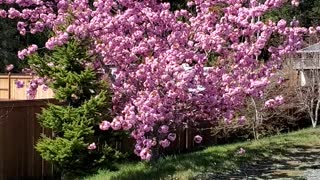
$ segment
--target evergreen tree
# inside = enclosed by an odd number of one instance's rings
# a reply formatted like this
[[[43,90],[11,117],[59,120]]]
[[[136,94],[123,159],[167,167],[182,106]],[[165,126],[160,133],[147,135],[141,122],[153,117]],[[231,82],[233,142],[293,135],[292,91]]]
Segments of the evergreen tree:
[[[34,70],[42,77],[50,77],[48,84],[55,94],[55,98],[61,102],[61,105],[50,104],[38,117],[43,127],[50,129],[55,133],[53,137],[43,136],[36,145],[36,150],[39,151],[42,157],[56,165],[63,175],[74,173],[86,172],[99,164],[107,162],[120,156],[120,153],[113,149],[111,145],[105,142],[114,140],[117,135],[108,131],[106,132],[99,129],[98,124],[103,120],[110,120],[110,95],[106,84],[96,72],[93,66],[87,65],[95,61],[95,57],[89,55],[85,46],[73,41],[64,46],[56,48],[52,53],[40,55],[38,54],[29,57],[29,63]]]

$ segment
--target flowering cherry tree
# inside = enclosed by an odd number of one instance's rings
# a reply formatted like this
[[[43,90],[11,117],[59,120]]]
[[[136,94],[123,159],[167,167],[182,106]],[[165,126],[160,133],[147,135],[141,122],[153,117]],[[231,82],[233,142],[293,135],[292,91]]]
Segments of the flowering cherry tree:
[[[113,97],[113,112],[115,116],[112,122],[101,120],[100,130],[121,130],[130,131],[132,136],[136,141],[134,152],[143,159],[148,160],[156,155],[153,150],[161,147],[166,149],[176,137],[175,130],[183,124],[186,125],[200,121],[214,121],[222,119],[227,123],[233,119],[234,114],[245,102],[247,96],[257,97],[262,96],[263,92],[275,70],[280,67],[283,56],[294,51],[302,45],[302,35],[310,32],[314,33],[319,32],[320,28],[306,28],[298,27],[298,22],[287,22],[283,20],[276,22],[267,19],[259,18],[270,11],[280,7],[285,2],[281,0],[267,0],[260,4],[257,0],[190,0],[187,4],[189,8],[172,11],[169,3],[156,0],[97,0],[93,1],[83,0],[0,0],[0,4],[6,4],[5,8],[0,11],[0,18],[19,19],[17,27],[21,35],[28,33],[34,34],[47,30],[52,31],[52,35],[46,43],[45,48],[51,50],[72,40],[87,42],[91,54],[97,57],[95,62],[83,66],[92,66],[104,75],[108,75],[111,67],[115,69],[112,83]],[[18,52],[19,58],[23,59],[38,50],[37,44]],[[38,81],[34,80],[28,91],[29,95],[34,96]],[[270,46],[269,42],[274,36],[279,37],[279,43]],[[203,138],[197,134],[194,141],[200,143]],[[215,64],[211,68],[204,70],[209,61]],[[291,2],[295,7],[300,3],[296,0]],[[268,106],[275,103],[267,102]],[[262,57],[262,52],[267,55]]]

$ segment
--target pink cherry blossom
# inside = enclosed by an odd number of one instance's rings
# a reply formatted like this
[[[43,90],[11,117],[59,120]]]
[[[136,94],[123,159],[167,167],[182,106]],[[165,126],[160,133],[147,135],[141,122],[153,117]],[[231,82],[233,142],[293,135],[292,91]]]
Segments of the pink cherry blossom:
[[[30,46],[26,49],[24,49],[20,51],[18,51],[18,55],[19,59],[23,60],[25,57],[30,55],[34,53],[38,50],[38,46],[34,44]]]
[[[89,145],[87,148],[88,150],[92,150],[96,149],[96,144],[94,142],[90,144]]]
[[[198,144],[201,143],[203,138],[199,135],[197,135],[194,137],[194,141]]]
[[[103,121],[99,124],[99,128],[104,131],[105,131],[109,129],[111,125],[109,121]]]
[[[276,101],[278,105],[279,103],[279,105],[284,103],[284,99],[282,95],[277,96],[275,97],[275,101]]]
[[[274,99],[270,99],[265,102],[265,107],[269,108],[273,108],[280,105],[284,103],[284,99],[282,95],[278,95],[280,96],[276,96]]]
[[[47,91],[49,88],[47,85],[43,85],[43,91]]]
[[[121,128],[121,122],[119,121],[112,121],[114,122],[110,122],[112,123],[110,124],[113,130],[120,130]]]
[[[23,88],[25,83],[24,81],[18,80],[16,82],[15,80],[16,87],[19,88]]]
[[[176,134],[174,133],[169,133],[167,138],[171,141],[175,141],[176,137]]]
[[[238,124],[243,125],[246,121],[246,117],[245,116],[241,116],[238,120]]]
[[[299,6],[299,0],[292,0],[291,3],[293,6]]]
[[[167,139],[163,139],[165,140],[162,140],[158,143],[164,148],[166,148],[170,145],[170,141]]]
[[[166,125],[162,125],[161,127],[160,125],[159,132],[159,133],[163,133],[164,134],[168,133],[169,129],[170,128]]]
[[[171,10],[170,3],[162,1],[150,0],[135,1],[131,0],[95,0],[92,5],[87,0],[61,1],[46,1],[42,0],[30,1],[22,0],[16,1],[12,0],[0,1],[4,4],[9,8],[0,9],[0,18],[16,19],[17,28],[21,35],[34,34],[47,30],[53,33],[42,47],[50,51],[73,40],[86,42],[89,53],[97,58],[97,62],[85,63],[84,67],[93,68],[98,72],[101,79],[106,76],[111,76],[110,86],[112,93],[112,112],[115,116],[110,124],[102,122],[98,125],[103,131],[111,128],[115,131],[123,130],[129,132],[136,142],[134,152],[144,160],[150,160],[152,155],[151,145],[159,143],[163,147],[169,146],[171,141],[176,139],[175,132],[181,127],[196,126],[203,121],[213,122],[223,120],[230,125],[236,116],[238,110],[244,106],[248,97],[261,98],[275,71],[280,68],[285,56],[293,53],[303,46],[304,35],[311,35],[316,36],[320,31],[320,27],[306,28],[300,27],[297,20],[288,21],[281,19],[277,21],[268,20],[258,21],[258,18],[281,7],[285,1],[281,0],[267,0],[260,3],[255,0],[249,2],[241,0],[219,0],[224,6],[219,9],[220,13],[213,12],[211,8],[217,5],[218,0],[189,0],[186,5],[197,11],[193,14],[187,9]],[[40,85],[46,87],[47,78],[44,82],[31,81],[28,86],[27,94],[31,99],[36,97],[37,89]],[[38,45],[32,45],[18,52],[19,59],[25,59],[38,51]],[[276,97],[265,101],[265,108],[274,108],[283,103],[283,98]],[[268,43],[274,39],[274,33],[281,37],[276,44]],[[213,54],[215,59],[213,67],[206,67]],[[45,62],[52,70],[57,66],[54,62]],[[202,137],[198,135],[193,139],[197,143],[201,143]],[[299,6],[299,0],[291,0],[293,6]],[[238,124],[245,122],[245,117],[240,116]],[[268,57],[259,56],[267,50]],[[182,16],[187,21],[180,21]],[[111,75],[106,67],[110,67]],[[34,73],[28,69],[27,73]],[[53,80],[48,77],[48,81]]]
[[[150,161],[151,157],[152,157],[151,154],[151,150],[147,148],[145,148],[141,150],[140,155],[141,159],[148,161]]]
[[[53,67],[54,65],[54,63],[50,62],[46,64],[50,67]]]
[[[14,65],[12,64],[10,64],[6,66],[6,71],[10,72],[14,67]]]
[[[244,155],[246,151],[244,150],[246,149],[240,148],[238,152],[239,155]]]
[[[280,77],[277,82],[277,84],[281,84],[286,80],[282,77]]]
[[[276,105],[276,101],[274,99],[270,99],[265,102],[265,107],[266,107],[270,108],[275,106]]]

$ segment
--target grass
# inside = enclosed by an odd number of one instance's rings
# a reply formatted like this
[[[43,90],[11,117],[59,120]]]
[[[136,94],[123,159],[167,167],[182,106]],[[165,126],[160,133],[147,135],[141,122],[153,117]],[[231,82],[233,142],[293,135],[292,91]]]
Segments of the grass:
[[[116,165],[117,170],[113,171],[105,170],[101,169],[94,175],[84,178],[86,180],[97,180],[118,179],[127,180],[136,179],[134,180],[143,179],[199,179],[202,174],[208,174],[220,175],[231,174],[254,165],[265,164],[267,163],[274,164],[284,158],[284,157],[293,156],[294,154],[292,150],[296,148],[303,149],[303,152],[309,152],[308,149],[320,147],[320,129],[305,129],[300,131],[266,138],[256,141],[251,141],[225,145],[213,146],[200,151],[187,154],[166,157],[153,164],[142,162],[130,162]],[[240,148],[244,148],[247,152],[243,155],[237,154]],[[307,153],[302,155],[308,157]],[[285,164],[289,167],[289,163]]]

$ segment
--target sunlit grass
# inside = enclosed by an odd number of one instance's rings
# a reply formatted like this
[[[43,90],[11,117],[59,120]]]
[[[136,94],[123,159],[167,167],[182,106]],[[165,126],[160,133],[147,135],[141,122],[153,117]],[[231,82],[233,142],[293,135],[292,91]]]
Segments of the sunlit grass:
[[[132,179],[136,180],[141,179],[194,179],[197,174],[208,172],[218,174],[222,174],[235,171],[244,165],[252,162],[256,162],[265,158],[271,157],[277,157],[281,158],[282,155],[287,153],[289,148],[300,147],[320,146],[320,129],[306,129],[297,132],[265,138],[257,141],[251,141],[225,145],[213,146],[197,152],[173,156],[168,156],[161,159],[157,162],[152,164],[144,162],[131,162],[116,165],[117,170],[113,171],[105,170],[101,170],[96,174],[85,178],[85,180],[96,180],[119,179],[127,180]],[[247,152],[243,155],[236,154],[240,148],[244,148]]]

